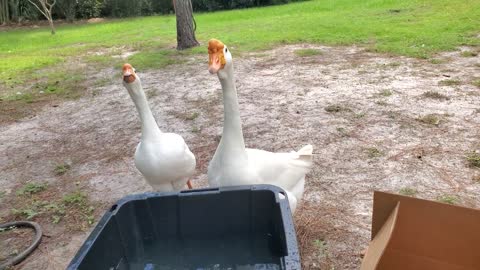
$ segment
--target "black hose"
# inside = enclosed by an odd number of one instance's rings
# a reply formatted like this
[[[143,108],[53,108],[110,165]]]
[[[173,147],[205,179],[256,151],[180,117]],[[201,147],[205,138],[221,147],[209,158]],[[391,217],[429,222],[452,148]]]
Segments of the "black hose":
[[[15,257],[9,260],[4,263],[0,264],[0,270],[5,269],[10,266],[15,265],[21,262],[37,248],[41,241],[42,235],[42,230],[39,224],[34,222],[24,221],[14,221],[16,222],[11,222],[0,224],[0,230],[5,228],[8,230],[14,227],[29,227],[33,229],[35,233],[34,241],[32,243],[27,249],[20,253]]]

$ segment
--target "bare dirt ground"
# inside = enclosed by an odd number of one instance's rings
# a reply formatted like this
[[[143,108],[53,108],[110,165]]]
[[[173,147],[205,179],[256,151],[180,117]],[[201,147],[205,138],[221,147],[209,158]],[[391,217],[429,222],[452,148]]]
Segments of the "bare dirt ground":
[[[358,269],[362,252],[369,243],[373,191],[410,192],[421,198],[452,201],[457,204],[472,207],[480,207],[480,170],[467,166],[466,155],[480,148],[480,89],[471,83],[480,77],[480,57],[462,57],[460,51],[444,53],[431,60],[415,59],[371,53],[360,47],[331,47],[304,45],[292,45],[235,58],[236,79],[246,144],[250,147],[274,151],[292,151],[307,143],[314,144],[315,166],[307,178],[305,198],[295,218],[305,269]],[[96,206],[95,216],[97,220],[108,206],[124,195],[151,190],[133,166],[134,149],[139,140],[140,126],[137,114],[116,70],[105,70],[94,75],[91,79],[111,78],[111,83],[102,87],[92,88],[79,100],[61,102],[45,107],[34,117],[0,126],[0,184],[4,193],[0,196],[0,222],[7,221],[16,196],[15,191],[29,181],[46,183],[60,194],[76,189],[83,189]],[[197,158],[197,173],[193,181],[196,187],[206,186],[206,167],[216,147],[221,131],[223,112],[220,85],[216,76],[208,74],[205,57],[194,56],[185,63],[154,71],[142,72],[142,66],[138,68],[154,114],[161,129],[182,134]],[[42,220],[47,235],[35,253],[14,269],[64,269],[91,229],[68,231],[62,222],[55,224]],[[295,50],[315,47],[321,54],[304,57],[296,56]],[[55,165],[69,163],[72,169],[60,176],[54,174]]]

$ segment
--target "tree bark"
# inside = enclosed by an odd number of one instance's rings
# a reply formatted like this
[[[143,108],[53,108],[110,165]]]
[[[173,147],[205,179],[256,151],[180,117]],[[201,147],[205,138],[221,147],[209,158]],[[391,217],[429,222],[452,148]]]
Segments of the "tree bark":
[[[54,35],[55,35],[56,30],[55,29],[52,17],[51,18],[51,13],[50,16],[48,19],[51,30],[51,34]]]
[[[9,22],[10,20],[9,9],[8,0],[0,0],[0,24],[5,24]]]
[[[11,1],[7,1],[10,5],[10,20],[18,22],[19,20],[20,15],[19,4],[19,0],[9,0]]]
[[[9,9],[8,0],[3,1],[5,2],[6,18],[6,19],[7,24],[10,20],[10,18]]]
[[[173,3],[176,16],[177,38],[177,50],[181,50],[194,47],[199,46],[199,42],[196,40],[195,35],[193,12],[191,0],[174,0]]]
[[[55,33],[55,28],[53,22],[52,14],[52,10],[55,4],[56,4],[56,0],[53,0],[52,4],[51,2],[50,4],[49,0],[38,0],[39,4],[40,4],[41,8],[33,1],[35,0],[27,0],[36,7],[45,17],[48,21],[50,25],[51,30],[51,34],[54,35]]]

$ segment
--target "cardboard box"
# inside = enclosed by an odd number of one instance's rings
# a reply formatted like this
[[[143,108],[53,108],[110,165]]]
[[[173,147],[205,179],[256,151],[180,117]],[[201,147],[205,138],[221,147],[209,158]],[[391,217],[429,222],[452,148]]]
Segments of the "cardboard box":
[[[374,196],[374,201],[372,223],[372,239],[361,265],[361,270],[480,270],[480,210],[450,205],[442,203],[375,191]]]

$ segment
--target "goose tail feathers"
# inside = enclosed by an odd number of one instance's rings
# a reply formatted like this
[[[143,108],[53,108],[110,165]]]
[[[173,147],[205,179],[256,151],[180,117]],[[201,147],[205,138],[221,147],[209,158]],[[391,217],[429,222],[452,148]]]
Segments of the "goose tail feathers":
[[[292,165],[306,168],[310,169],[312,167],[313,159],[313,146],[309,144],[303,147],[299,150],[296,152],[292,152],[296,154],[295,156],[296,157],[291,160],[292,164]]]

